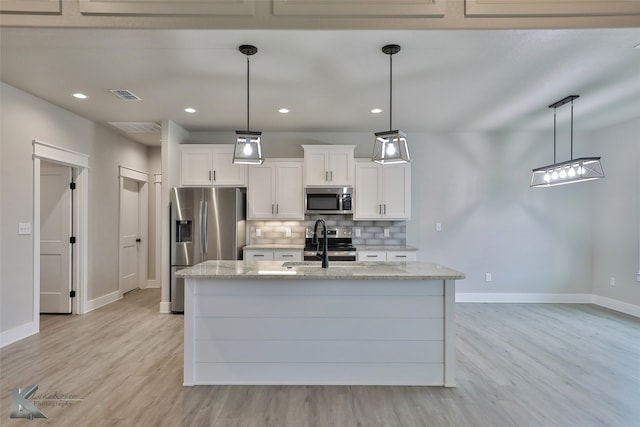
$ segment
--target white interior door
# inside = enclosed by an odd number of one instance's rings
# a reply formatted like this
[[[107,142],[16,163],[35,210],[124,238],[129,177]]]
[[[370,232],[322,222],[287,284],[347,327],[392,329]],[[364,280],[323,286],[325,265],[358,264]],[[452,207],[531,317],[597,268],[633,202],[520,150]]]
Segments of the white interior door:
[[[120,289],[123,294],[140,287],[140,283],[141,277],[139,269],[140,263],[140,244],[141,240],[140,223],[140,182],[130,179],[124,178],[121,190],[121,220],[120,253]]]
[[[72,282],[71,263],[72,258],[70,238],[72,234],[72,192],[70,188],[72,177],[72,169],[67,166],[58,165],[42,161],[40,175],[40,222],[41,226],[40,235],[40,313],[71,313],[71,286]]]

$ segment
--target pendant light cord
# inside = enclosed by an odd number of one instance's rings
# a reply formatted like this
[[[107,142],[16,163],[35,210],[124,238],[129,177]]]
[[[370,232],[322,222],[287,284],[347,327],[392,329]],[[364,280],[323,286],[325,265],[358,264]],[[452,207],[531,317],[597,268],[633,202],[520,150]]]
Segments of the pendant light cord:
[[[249,119],[250,109],[249,107],[250,105],[250,100],[249,71],[250,71],[249,64],[249,55],[247,55],[247,79],[246,77],[247,83],[247,131],[251,130],[249,125],[250,123]]]
[[[393,85],[392,72],[392,60],[393,54],[389,54],[390,66],[390,71],[389,76],[390,74],[389,82],[390,80],[389,88],[390,86],[389,107],[389,130],[393,130],[392,123],[392,95],[393,91],[392,89]]]
[[[556,161],[556,121],[556,117],[557,107],[555,107],[554,110],[554,150],[554,162],[553,160],[554,166],[557,162]]]
[[[571,101],[571,127],[570,146],[570,159],[573,160],[573,98]]]

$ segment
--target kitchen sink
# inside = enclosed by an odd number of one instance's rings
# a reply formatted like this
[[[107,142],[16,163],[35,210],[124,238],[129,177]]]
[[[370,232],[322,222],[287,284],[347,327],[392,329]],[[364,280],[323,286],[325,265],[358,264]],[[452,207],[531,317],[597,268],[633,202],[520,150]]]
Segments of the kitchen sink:
[[[282,263],[282,267],[290,269],[320,268],[321,268],[321,261],[287,261]],[[363,267],[367,264],[362,262],[340,261],[329,262],[329,269],[336,268],[358,268]]]

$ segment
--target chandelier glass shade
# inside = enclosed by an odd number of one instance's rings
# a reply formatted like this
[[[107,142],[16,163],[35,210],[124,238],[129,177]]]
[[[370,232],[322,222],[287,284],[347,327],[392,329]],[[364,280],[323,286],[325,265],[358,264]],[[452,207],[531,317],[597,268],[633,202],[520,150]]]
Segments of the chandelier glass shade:
[[[380,164],[388,164],[407,163],[411,161],[410,157],[405,133],[399,130],[392,130],[392,81],[392,56],[400,51],[401,47],[398,45],[387,45],[382,48],[382,52],[389,55],[390,65],[390,77],[389,114],[389,131],[377,132],[375,135],[374,148],[371,160]]]
[[[246,130],[240,130],[236,131],[236,140],[233,158],[233,164],[262,164],[264,159],[261,142],[261,132],[250,131],[249,110],[250,106],[249,65],[249,57],[257,52],[257,47],[250,45],[241,45],[239,49],[247,58],[247,126]]]
[[[600,157],[589,157],[573,158],[573,100],[579,97],[579,95],[570,95],[549,106],[549,108],[554,108],[554,162],[553,164],[533,169],[530,187],[547,187],[580,182],[594,180],[604,178],[604,172],[600,161]],[[556,162],[556,109],[566,104],[571,102],[571,159],[563,162]]]

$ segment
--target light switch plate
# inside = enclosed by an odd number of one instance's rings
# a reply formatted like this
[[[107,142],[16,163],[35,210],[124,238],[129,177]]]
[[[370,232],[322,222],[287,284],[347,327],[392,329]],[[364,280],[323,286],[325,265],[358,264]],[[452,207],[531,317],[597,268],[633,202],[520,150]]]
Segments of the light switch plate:
[[[18,226],[18,234],[21,235],[27,235],[31,234],[31,223],[19,223]]]
[[[291,237],[292,235],[291,228],[286,228],[285,231],[285,237]]]
[[[255,231],[255,236],[257,237],[261,237],[261,230],[260,228],[256,228]]]
[[[383,232],[384,236],[385,237],[389,237],[390,235],[389,229],[388,228],[384,228]]]

